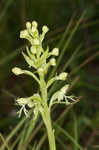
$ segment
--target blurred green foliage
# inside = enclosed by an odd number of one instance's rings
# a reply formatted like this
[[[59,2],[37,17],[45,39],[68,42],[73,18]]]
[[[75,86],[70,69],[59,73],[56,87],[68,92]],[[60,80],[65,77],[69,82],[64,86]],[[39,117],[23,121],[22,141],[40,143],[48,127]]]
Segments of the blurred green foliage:
[[[65,106],[60,107],[56,106],[52,113],[53,120],[56,120],[55,127],[56,131],[56,135],[57,149],[68,149],[76,150],[85,148],[89,150],[99,149],[99,8],[99,1],[97,0],[57,0],[40,0],[36,1],[30,0],[1,0],[0,3],[0,131],[3,136],[1,136],[0,143],[5,142],[7,149],[13,149],[15,142],[20,141],[18,148],[18,150],[22,148],[23,140],[27,141],[24,147],[29,147],[26,149],[32,149],[34,143],[34,149],[39,150],[42,146],[45,150],[47,145],[47,141],[44,127],[41,128],[42,124],[41,120],[39,118],[37,125],[38,125],[35,132],[35,134],[31,128],[29,128],[32,123],[32,119],[22,120],[18,124],[19,120],[16,116],[16,106],[14,106],[14,101],[16,97],[27,96],[31,95],[37,88],[36,84],[31,78],[23,76],[16,77],[11,73],[11,69],[15,66],[18,66],[24,68],[26,67],[24,60],[21,56],[21,52],[25,47],[27,43],[19,38],[19,33],[24,27],[26,21],[36,20],[40,26],[39,25],[40,30],[43,24],[46,24],[50,28],[50,32],[47,35],[45,43],[44,41],[44,46],[49,45],[52,49],[54,45],[60,47],[60,52],[62,56],[58,65],[55,72],[62,72],[62,70],[69,72],[68,83],[71,83],[71,87],[69,92],[77,96],[81,96],[80,102],[76,104],[71,107],[65,108]],[[53,90],[57,90],[63,83],[56,83],[49,92],[49,96]],[[82,15],[85,10],[86,14],[77,28],[77,31],[75,28],[81,15]],[[20,124],[24,122],[25,120],[26,122],[22,131],[15,134],[19,126],[20,130]],[[10,140],[9,144],[6,143],[9,142],[2,139],[4,138],[6,139],[7,135]],[[35,141],[40,140],[39,144],[32,142],[35,136]],[[28,133],[28,137],[24,140],[24,136]],[[18,126],[15,127],[16,123]],[[80,144],[80,148],[79,147],[78,143]],[[51,75],[49,71],[49,76]],[[29,129],[27,132],[27,127]],[[12,139],[12,135],[14,136]]]

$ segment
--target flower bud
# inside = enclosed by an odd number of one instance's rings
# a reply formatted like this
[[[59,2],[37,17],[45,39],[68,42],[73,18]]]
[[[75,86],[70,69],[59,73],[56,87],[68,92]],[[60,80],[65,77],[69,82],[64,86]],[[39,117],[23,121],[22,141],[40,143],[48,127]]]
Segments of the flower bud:
[[[31,23],[29,22],[26,23],[26,26],[27,30],[29,28],[31,28]]]
[[[36,54],[36,47],[35,46],[31,46],[30,50],[32,54]]]
[[[52,55],[58,56],[59,54],[59,49],[58,48],[54,48],[52,51]]]
[[[42,28],[42,30],[45,34],[46,33],[50,30],[49,29],[45,24]]]
[[[62,73],[58,76],[58,80],[65,80],[67,76],[68,73],[62,72],[64,73]]]
[[[23,70],[17,67],[14,67],[12,70],[12,71],[15,75],[19,75],[25,73],[22,71]]]
[[[33,21],[32,24],[32,26],[36,27],[36,29],[38,25],[36,21]]]
[[[61,88],[60,91],[64,94],[66,94],[68,87],[69,89],[69,84],[67,84]]]
[[[56,65],[56,61],[55,58],[51,58],[53,59],[50,59],[50,63],[53,67],[54,66]]]
[[[29,36],[29,34],[27,30],[24,30],[20,32],[20,38],[27,38],[25,37]]]

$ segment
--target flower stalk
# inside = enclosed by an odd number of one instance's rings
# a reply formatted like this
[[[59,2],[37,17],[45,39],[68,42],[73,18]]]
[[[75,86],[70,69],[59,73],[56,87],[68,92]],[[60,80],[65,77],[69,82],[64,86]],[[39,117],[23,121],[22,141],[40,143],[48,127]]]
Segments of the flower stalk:
[[[23,51],[22,54],[23,56],[28,65],[29,68],[33,68],[36,70],[33,72],[16,67],[13,68],[12,71],[15,75],[19,75],[24,74],[31,76],[34,80],[36,80],[39,85],[40,91],[41,92],[36,93],[29,97],[23,98],[18,98],[15,103],[21,107],[19,111],[18,110],[18,115],[21,116],[21,113],[24,112],[24,113],[28,118],[29,114],[29,110],[30,109],[33,109],[34,115],[34,120],[37,119],[37,116],[39,112],[41,115],[47,130],[49,145],[50,150],[56,150],[56,148],[54,130],[52,126],[51,114],[51,107],[56,103],[63,104],[63,103],[67,105],[72,103],[69,100],[75,101],[74,100],[72,96],[66,96],[66,92],[69,85],[67,85],[67,84],[58,91],[53,94],[48,104],[48,89],[55,81],[60,80],[65,81],[67,77],[67,73],[66,72],[60,73],[60,74],[53,77],[50,80],[46,81],[45,78],[46,75],[50,66],[54,66],[56,65],[56,61],[54,57],[59,55],[59,50],[58,48],[54,48],[54,49],[50,51],[48,46],[46,50],[43,49],[42,45],[45,35],[48,31],[49,30],[47,26],[43,26],[42,29],[42,33],[40,34],[37,27],[38,27],[38,25],[36,21],[31,22],[33,23],[27,22],[26,25],[26,29],[20,32],[20,38],[24,38],[28,40],[30,43],[30,47],[26,47],[26,51],[27,53],[26,55]],[[29,108],[28,110],[26,108],[28,107]]]
[[[41,111],[41,114],[46,127],[48,135],[49,144],[50,150],[56,150],[55,138],[54,134],[54,130],[53,130],[51,121],[50,110],[48,106],[47,99],[47,87],[46,83],[44,79],[44,75],[43,72],[39,74],[40,78],[40,84],[41,82],[40,88],[43,102],[45,103],[43,103],[44,107],[43,105],[44,109],[43,110],[45,111]]]

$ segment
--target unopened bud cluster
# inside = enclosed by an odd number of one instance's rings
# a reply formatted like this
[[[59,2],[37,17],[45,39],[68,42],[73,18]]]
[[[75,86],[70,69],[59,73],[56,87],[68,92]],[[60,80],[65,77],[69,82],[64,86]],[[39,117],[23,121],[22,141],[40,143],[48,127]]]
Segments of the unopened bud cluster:
[[[20,38],[24,38],[28,40],[30,42],[31,46],[26,48],[27,52],[27,53],[26,55],[23,51],[22,53],[25,59],[29,66],[30,67],[32,67],[38,70],[40,68],[42,68],[46,74],[47,72],[47,71],[50,66],[54,66],[56,65],[56,61],[55,58],[50,58],[49,61],[47,59],[52,56],[58,56],[59,52],[59,49],[58,48],[54,48],[51,52],[48,47],[44,52],[44,49],[42,47],[42,43],[44,39],[45,35],[49,30],[47,26],[45,24],[42,28],[42,33],[40,34],[37,27],[38,27],[38,25],[36,21],[31,22],[33,23],[27,22],[26,25],[26,29],[20,32]],[[13,71],[17,76],[21,70],[18,68],[14,68]]]

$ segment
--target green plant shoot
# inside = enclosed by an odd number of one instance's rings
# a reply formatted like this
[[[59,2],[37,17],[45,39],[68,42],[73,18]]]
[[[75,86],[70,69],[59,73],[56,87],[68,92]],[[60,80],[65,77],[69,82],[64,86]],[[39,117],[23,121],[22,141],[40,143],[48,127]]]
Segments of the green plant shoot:
[[[20,38],[23,38],[28,40],[30,44],[30,46],[26,47],[26,53],[22,52],[22,54],[24,58],[28,65],[28,68],[32,68],[32,66],[35,70],[36,71],[32,72],[28,70],[24,70],[17,67],[13,68],[12,71],[15,75],[25,74],[30,76],[34,79],[35,79],[40,88],[40,92],[38,93],[36,93],[29,97],[23,98],[18,98],[16,101],[17,105],[21,106],[20,107],[20,111],[19,109],[18,114],[20,117],[23,111],[26,116],[29,116],[29,109],[32,109],[34,113],[34,119],[36,119],[39,112],[41,115],[47,130],[50,150],[56,150],[54,131],[52,127],[51,118],[50,112],[51,114],[51,108],[54,104],[58,103],[62,104],[66,104],[67,105],[72,103],[69,100],[75,101],[72,96],[67,96],[66,94],[67,88],[68,90],[69,85],[66,85],[60,89],[60,90],[53,94],[48,104],[48,88],[57,80],[66,80],[68,74],[65,72],[61,73],[58,75],[56,75],[53,77],[48,81],[45,80],[45,77],[47,73],[50,66],[54,66],[53,67],[56,65],[56,61],[55,56],[58,56],[59,54],[59,49],[57,48],[55,48],[51,50],[50,51],[48,46],[45,50],[42,46],[42,43],[44,39],[45,35],[49,30],[47,26],[44,25],[42,28],[42,33],[40,34],[37,27],[38,27],[38,25],[36,21],[31,22],[33,23],[27,22],[26,25],[26,29],[20,32]]]

